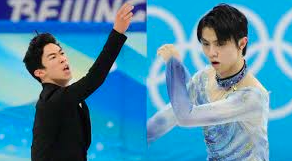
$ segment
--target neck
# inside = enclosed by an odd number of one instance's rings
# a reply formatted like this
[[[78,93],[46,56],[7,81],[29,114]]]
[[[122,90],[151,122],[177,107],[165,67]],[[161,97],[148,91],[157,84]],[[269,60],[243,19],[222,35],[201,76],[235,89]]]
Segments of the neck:
[[[242,58],[240,59],[225,72],[219,73],[216,74],[222,79],[230,77],[238,73],[243,67],[244,63],[244,59]]]
[[[244,59],[243,62],[241,66],[238,65],[237,68],[238,66],[237,70],[233,70],[235,71],[229,75],[228,74],[225,78],[220,77],[217,73],[215,77],[217,82],[218,86],[227,90],[228,90],[232,87],[236,87],[233,85],[235,85],[241,81],[245,76],[247,72],[246,71],[246,67]],[[234,90],[236,90],[235,88]]]

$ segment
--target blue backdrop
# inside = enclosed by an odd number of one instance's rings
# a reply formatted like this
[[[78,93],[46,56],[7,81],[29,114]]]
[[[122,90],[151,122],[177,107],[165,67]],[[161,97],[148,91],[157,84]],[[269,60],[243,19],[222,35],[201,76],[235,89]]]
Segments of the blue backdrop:
[[[111,29],[112,25],[108,24],[97,24],[88,26],[90,32],[80,29],[82,26],[75,24],[42,23],[42,25],[38,24],[29,24],[30,29],[26,28],[29,32],[10,33],[7,31],[4,33],[0,33],[0,137],[0,161],[9,161],[22,160],[19,158],[30,158],[30,148],[32,137],[32,126],[35,110],[34,106],[42,86],[28,74],[22,60],[30,40],[34,36],[33,29],[40,27],[39,32],[50,32],[55,35],[67,54],[73,71],[73,82],[82,77],[93,63],[101,50]],[[130,31],[127,33],[128,39],[113,67],[111,72],[103,85],[92,95],[86,100],[89,106],[92,121],[92,143],[88,155],[89,160],[117,160],[120,158],[127,158],[131,160],[141,160],[143,156],[146,146],[145,142],[146,102],[146,93],[145,80],[142,75],[138,72],[146,68],[146,63],[143,64],[143,59],[145,59],[146,43],[145,27],[140,24],[133,24]],[[1,27],[12,28],[11,23],[1,23]],[[61,28],[65,28],[70,25],[70,31],[66,30],[62,32]],[[27,23],[19,23],[16,28],[20,28]],[[132,67],[135,62],[139,62],[139,66]],[[57,27],[59,31],[52,31]],[[135,147],[141,147],[139,150]],[[103,30],[99,30],[102,26]]]
[[[270,103],[271,109],[268,130],[268,134],[270,146],[270,161],[287,161],[292,160],[292,155],[289,149],[292,142],[292,132],[291,128],[292,122],[292,92],[290,92],[292,88],[292,47],[291,43],[292,37],[291,33],[292,15],[292,1],[286,0],[277,2],[273,1],[254,1],[238,0],[220,1],[216,0],[208,1],[202,1],[186,0],[182,1],[168,0],[147,1],[147,37],[148,63],[149,69],[147,78],[148,100],[147,98],[148,118],[152,116],[157,110],[163,109],[168,101],[165,83],[165,67],[163,62],[156,57],[156,50],[162,45],[166,43],[172,43],[176,45],[183,57],[183,61],[192,73],[206,66],[207,62],[196,36],[196,30],[199,19],[216,5],[223,2],[233,5],[243,12],[247,17],[249,21],[249,41],[246,58],[248,63],[248,67],[270,92]],[[148,157],[147,161],[183,161],[206,160],[207,155],[203,135],[201,128],[185,128],[175,127],[174,129],[149,146]]]

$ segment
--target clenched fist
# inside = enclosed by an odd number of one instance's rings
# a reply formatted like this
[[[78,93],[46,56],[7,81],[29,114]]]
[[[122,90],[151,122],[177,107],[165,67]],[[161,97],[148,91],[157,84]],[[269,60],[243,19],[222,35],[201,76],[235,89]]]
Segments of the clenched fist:
[[[129,4],[130,3],[126,3],[118,10],[115,20],[114,25],[114,29],[118,32],[122,34],[126,33],[125,32],[128,28],[132,19],[133,15],[133,13],[131,11],[133,10],[134,6]]]
[[[180,56],[178,51],[173,44],[166,44],[162,46],[157,50],[157,55],[161,56],[164,60],[166,62],[172,57],[177,58],[175,59],[180,60]]]

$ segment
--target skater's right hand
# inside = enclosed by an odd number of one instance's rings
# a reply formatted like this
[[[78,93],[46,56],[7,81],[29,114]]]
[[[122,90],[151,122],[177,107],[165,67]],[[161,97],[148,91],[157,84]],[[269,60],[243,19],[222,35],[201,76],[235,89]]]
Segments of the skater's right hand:
[[[161,46],[157,51],[157,55],[161,56],[164,60],[165,62],[169,62],[167,61],[172,57],[173,57],[180,61],[180,56],[178,51],[173,44],[165,44]]]
[[[128,28],[132,19],[133,15],[133,13],[131,11],[133,10],[134,6],[128,3],[125,3],[118,11],[116,17],[115,16],[114,28],[116,31],[122,34],[126,33],[125,32]]]

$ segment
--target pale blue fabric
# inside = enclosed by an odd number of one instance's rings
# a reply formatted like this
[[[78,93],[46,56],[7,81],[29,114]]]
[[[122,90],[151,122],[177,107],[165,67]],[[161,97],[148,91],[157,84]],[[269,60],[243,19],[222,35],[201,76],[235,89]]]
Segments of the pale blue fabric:
[[[149,142],[153,141],[165,134],[175,126],[195,127],[202,126],[204,133],[205,141],[207,148],[208,156],[207,160],[212,161],[246,161],[269,161],[269,147],[267,135],[267,129],[269,105],[269,94],[255,87],[245,87],[237,90],[227,95],[226,98],[215,102],[210,102],[206,89],[206,83],[208,79],[206,72],[207,69],[198,72],[190,79],[187,70],[180,62],[173,58],[167,62],[166,69],[166,77],[168,93],[171,102],[165,109],[158,112],[148,120],[147,127],[147,137]]]

